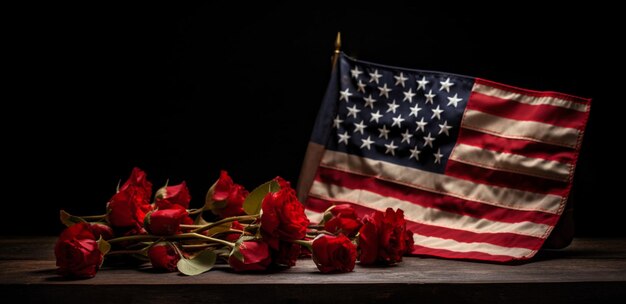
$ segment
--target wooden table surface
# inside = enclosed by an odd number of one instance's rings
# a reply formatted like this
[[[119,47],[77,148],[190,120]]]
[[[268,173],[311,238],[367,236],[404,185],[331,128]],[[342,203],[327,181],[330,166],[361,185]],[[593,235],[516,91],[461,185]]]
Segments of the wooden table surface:
[[[201,275],[189,277],[174,273],[155,273],[149,267],[120,269],[116,268],[101,269],[95,278],[84,280],[65,280],[57,276],[53,251],[55,237],[0,237],[0,292],[4,297],[17,298],[20,302],[57,303],[173,303],[202,301],[209,303],[353,303],[375,302],[382,303],[404,302],[427,303],[605,303],[613,302],[626,303],[626,239],[575,239],[572,245],[563,250],[542,252],[533,262],[517,265],[505,265],[413,257],[408,257],[399,265],[391,267],[362,267],[357,265],[353,273],[326,275],[320,274],[310,259],[299,260],[296,266],[284,271],[259,274],[235,274],[225,267],[219,267]]]

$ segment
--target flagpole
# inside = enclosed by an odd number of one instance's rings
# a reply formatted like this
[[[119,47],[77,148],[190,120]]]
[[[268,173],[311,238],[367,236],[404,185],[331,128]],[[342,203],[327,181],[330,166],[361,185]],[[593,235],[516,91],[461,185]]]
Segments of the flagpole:
[[[298,199],[304,204],[314,180],[315,174],[325,150],[324,146],[313,142],[309,142],[301,168],[296,188]],[[339,59],[341,50],[341,33],[338,31],[335,42],[335,47],[332,59],[332,73],[336,71],[338,59]]]

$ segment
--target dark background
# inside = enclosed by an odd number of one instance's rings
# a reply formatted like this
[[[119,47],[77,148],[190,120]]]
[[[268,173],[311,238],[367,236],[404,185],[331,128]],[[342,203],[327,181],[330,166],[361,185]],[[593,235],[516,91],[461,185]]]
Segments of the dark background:
[[[4,189],[2,234],[58,234],[62,228],[58,220],[59,208],[75,214],[101,214],[119,179],[125,180],[134,165],[146,170],[156,190],[169,178],[171,184],[186,180],[192,191],[192,207],[201,207],[205,193],[223,168],[248,189],[279,175],[295,183],[317,110],[328,80],[336,31],[341,30],[344,52],[360,59],[391,65],[464,74],[533,89],[558,91],[594,99],[573,189],[577,236],[603,236],[626,235],[619,211],[623,208],[617,179],[600,172],[604,169],[621,171],[621,163],[611,160],[621,152],[602,138],[621,132],[614,104],[623,103],[622,80],[605,71],[619,70],[622,61],[617,47],[619,18],[612,17],[611,9],[584,6],[553,9],[530,4],[525,7],[478,7],[473,2],[462,6],[409,1],[404,2],[308,4],[284,2],[256,4],[216,1],[207,4],[106,4],[100,3],[35,6],[5,11],[12,17],[5,42],[8,81],[3,114],[4,178],[11,180]]]

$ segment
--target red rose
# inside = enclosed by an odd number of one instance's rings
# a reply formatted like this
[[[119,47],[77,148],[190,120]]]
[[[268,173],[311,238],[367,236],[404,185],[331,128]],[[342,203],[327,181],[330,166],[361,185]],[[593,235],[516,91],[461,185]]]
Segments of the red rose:
[[[361,227],[361,223],[353,218],[345,217],[341,214],[338,216],[334,217],[327,221],[324,226],[325,230],[334,234],[338,234],[340,233],[345,235],[351,237],[355,236]]]
[[[345,218],[351,218],[357,220],[359,220],[357,216],[356,211],[351,205],[347,204],[337,204],[339,205],[334,205],[334,207],[330,209],[331,214],[334,216],[342,216]]]
[[[188,214],[186,210],[182,208],[177,208],[173,209],[157,210],[150,213],[146,216],[146,228],[151,234],[164,236],[173,235],[180,232],[180,226],[186,218]]]
[[[134,168],[129,178],[114,196],[110,200],[107,205],[109,210],[108,219],[109,223],[115,228],[136,229],[142,227],[145,214],[151,210],[150,201],[152,186],[150,182],[146,180],[146,173],[137,168]]]
[[[216,214],[224,218],[234,216],[244,215],[246,214],[243,208],[243,204],[246,198],[249,193],[243,186],[236,184],[231,188],[230,196],[227,197],[225,207],[219,209],[215,209]]]
[[[273,260],[275,264],[283,266],[291,267],[296,265],[296,262],[301,252],[301,246],[290,242],[280,241],[279,244],[279,250],[274,252],[273,256]]]
[[[59,268],[59,273],[64,276],[70,277],[87,278],[94,277],[103,260],[103,256],[99,248],[94,235],[88,223],[78,223],[67,228],[62,232],[54,248],[56,259],[56,264]]]
[[[156,198],[155,205],[160,209],[170,209],[172,205],[178,205],[188,209],[191,198],[186,182],[183,181],[181,184],[177,185],[164,187],[158,190],[156,194]]]
[[[403,212],[400,208],[395,213],[392,208],[387,208],[385,213],[377,211],[371,215],[364,218],[362,227],[359,232],[360,262],[365,265],[377,262],[388,264],[392,264],[402,260],[402,256],[406,251],[407,246],[406,235],[406,225]]]
[[[357,254],[355,245],[345,236],[341,234],[337,236],[321,235],[315,238],[312,245],[313,253],[313,260],[318,268],[322,273],[339,272],[351,272],[354,268]]]
[[[217,201],[221,201],[226,199],[230,194],[231,188],[235,185],[232,179],[225,170],[221,170],[219,178],[214,187],[214,190],[212,194],[212,199]]]
[[[282,188],[274,193],[268,193],[262,201],[262,208],[261,225],[262,235],[269,244],[272,249],[279,250],[279,240],[290,241],[303,239],[306,235],[306,230],[309,224],[309,221],[304,212],[304,207],[297,198],[295,191],[291,188]]]
[[[228,262],[231,267],[236,271],[258,271],[267,269],[271,262],[270,252],[267,243],[260,241],[245,241],[240,245],[239,250],[243,257],[243,261],[238,260],[235,256],[230,256]]]
[[[146,173],[142,170],[136,167],[134,167],[131,172],[130,176],[124,184],[120,187],[119,191],[123,191],[129,188],[134,187],[141,189],[146,191],[148,196],[152,195],[151,194],[152,184],[148,181]]]
[[[242,186],[234,183],[233,181],[226,171],[222,170],[220,174],[220,177],[216,183],[211,188],[207,194],[205,207],[211,210],[215,214],[223,218],[234,216],[245,215],[245,211],[243,209],[243,204],[249,192]]]
[[[169,242],[160,242],[150,248],[148,252],[148,256],[153,267],[158,270],[167,271],[172,272],[177,270],[177,264],[180,259],[180,255],[176,251],[173,244]]]
[[[102,237],[102,239],[107,240],[113,238],[114,234],[114,233],[111,227],[103,223],[95,222],[94,223],[90,223],[91,227],[91,229],[94,235],[96,240]]]
[[[286,180],[279,176],[278,176],[273,179],[279,184],[279,185],[281,189],[284,188],[291,188],[290,182]]]

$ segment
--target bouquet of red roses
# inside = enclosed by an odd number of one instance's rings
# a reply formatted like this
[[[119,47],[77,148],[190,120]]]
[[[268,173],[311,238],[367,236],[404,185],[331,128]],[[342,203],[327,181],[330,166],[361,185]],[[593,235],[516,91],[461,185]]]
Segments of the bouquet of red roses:
[[[150,262],[155,269],[180,272],[187,275],[196,275],[210,270],[220,261],[237,271],[263,271],[270,267],[290,267],[295,265],[298,258],[310,255],[319,270],[324,273],[353,271],[358,256],[360,264],[393,264],[402,260],[404,254],[410,252],[413,245],[412,232],[407,231],[402,210],[393,211],[390,207],[384,213],[378,211],[360,220],[353,208],[346,204],[333,206],[326,211],[321,222],[312,225],[289,182],[279,177],[259,186],[251,192],[234,182],[226,171],[222,171],[219,178],[208,191],[202,208],[190,209],[191,196],[185,182],[172,186],[167,185],[157,190],[152,199],[152,185],[142,170],[134,167],[128,180],[119,187],[106,206],[106,214],[93,216],[75,216],[61,210],[60,219],[67,227],[61,234],[54,248],[60,275],[69,277],[88,278],[94,276],[106,260]],[[210,211],[216,220],[208,223],[204,217]]]

